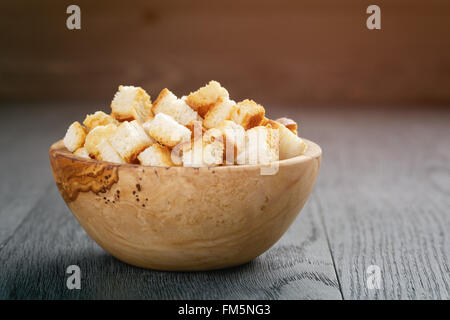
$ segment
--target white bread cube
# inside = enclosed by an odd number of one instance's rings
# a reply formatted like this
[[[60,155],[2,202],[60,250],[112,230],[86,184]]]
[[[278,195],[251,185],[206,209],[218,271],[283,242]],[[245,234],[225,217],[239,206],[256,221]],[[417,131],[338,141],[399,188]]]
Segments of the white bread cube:
[[[223,162],[223,153],[224,147],[223,143],[220,139],[212,141],[207,141],[204,139],[197,139],[188,145],[183,151],[182,158],[182,162],[184,167],[209,167],[221,165]]]
[[[263,107],[252,100],[247,99],[238,103],[237,103],[236,107],[233,111],[231,116],[231,120],[242,126],[246,130],[250,129],[254,127],[259,126],[265,117],[265,111]]]
[[[279,149],[279,156],[280,160],[287,159],[298,156],[304,153],[306,149],[306,144],[303,140],[282,124],[275,121],[270,120],[266,126],[279,131],[280,142]]]
[[[79,156],[77,157],[85,158],[89,159],[90,157],[88,152],[85,147],[81,147],[74,151],[74,155]]]
[[[221,97],[217,100],[217,103],[212,106],[206,114],[204,118],[203,125],[208,129],[216,127],[224,120],[229,120],[234,109],[236,105],[235,101],[229,99],[225,99]]]
[[[147,148],[138,155],[139,162],[143,165],[150,166],[166,167],[175,166],[171,159],[171,150],[166,146],[164,146],[158,143],[154,143],[154,144]]]
[[[246,164],[268,164],[279,159],[279,135],[278,130],[273,129],[269,127],[259,126],[253,128],[246,131],[246,146],[245,144],[246,152]]]
[[[291,131],[296,135],[298,135],[297,128],[298,130],[298,126],[296,122],[289,118],[284,117],[280,118],[275,120],[275,121],[283,125]]]
[[[224,146],[223,142],[219,140],[209,143],[203,144],[203,161],[205,165],[209,167],[213,166],[217,166],[223,164]]]
[[[183,146],[182,153],[182,163],[184,167],[207,167],[207,166],[203,161],[203,143],[202,138],[194,140],[190,143],[186,143],[181,146]]]
[[[187,128],[176,121],[170,116],[163,113],[157,113],[153,120],[147,121],[143,126],[147,133],[154,139],[158,142],[169,147],[173,147],[180,143],[185,142],[190,140],[191,136],[191,131]]]
[[[195,110],[189,107],[184,100],[178,98],[169,90],[166,88],[161,91],[161,92],[156,100],[153,104],[152,110],[155,115],[159,113],[163,113],[168,115],[174,118],[179,124],[185,125],[192,121],[201,119]]]
[[[69,151],[73,152],[77,149],[83,146],[85,141],[86,136],[86,132],[84,127],[78,122],[76,121],[71,124],[68,129],[63,140],[63,142],[65,146]]]
[[[142,123],[154,117],[151,110],[152,108],[150,97],[141,87],[127,86],[123,86],[121,85],[115,95],[111,103],[111,107],[112,111],[111,115],[116,119],[120,121],[129,121],[136,120]]]
[[[243,127],[230,120],[224,120],[215,128],[223,134],[223,140],[225,148],[225,164],[230,165],[235,164],[242,153],[243,158],[243,162],[245,162],[245,154],[244,150],[245,142],[245,131]]]
[[[152,144],[153,140],[148,136],[143,128],[136,119],[130,122],[125,121],[120,124],[117,129],[113,136],[108,139],[110,144],[114,149],[125,161],[129,163],[134,161],[139,153]]]
[[[191,132],[191,139],[197,139],[203,136],[203,135],[206,131],[206,130],[203,126],[203,122],[198,120],[194,120],[196,121],[192,121],[185,125],[185,127],[189,129]]]
[[[186,103],[193,109],[201,116],[204,117],[211,107],[217,103],[220,98],[225,100],[229,98],[229,94],[227,90],[221,86],[219,82],[215,81],[210,81],[207,85],[201,88],[196,91],[189,94],[186,99]]]
[[[83,122],[84,125],[89,131],[98,126],[103,125],[113,124],[118,125],[118,121],[109,115],[101,111],[98,111],[93,114],[88,114]]]
[[[108,140],[102,140],[98,146],[96,147],[99,151],[98,157],[98,160],[106,161],[116,163],[125,163],[124,159],[121,157],[111,145]]]
[[[102,141],[108,139],[116,132],[117,126],[113,124],[109,124],[104,126],[98,126],[94,128],[87,134],[84,146],[91,157],[100,160],[100,151],[98,147]]]

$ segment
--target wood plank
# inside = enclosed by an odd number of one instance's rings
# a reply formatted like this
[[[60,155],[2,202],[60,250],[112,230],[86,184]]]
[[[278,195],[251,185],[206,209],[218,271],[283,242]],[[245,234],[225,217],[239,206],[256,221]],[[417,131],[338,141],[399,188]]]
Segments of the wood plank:
[[[450,224],[450,112],[437,109],[403,112],[391,112],[378,108],[370,112],[347,111],[343,110],[325,112],[305,113],[303,131],[323,147],[324,153],[321,171],[314,199],[324,220],[343,293],[345,299],[450,299],[450,245],[448,233]],[[381,286],[379,290],[369,290],[366,284],[367,278],[366,270],[369,265],[378,265],[381,270]]]
[[[146,270],[130,266],[113,258],[89,239],[65,205],[55,187],[52,186],[0,252],[0,262],[2,269],[0,276],[0,299],[55,299],[59,298],[90,299],[118,298],[155,299],[340,299],[341,297],[327,242],[315,209],[308,204],[284,237],[269,251],[255,260],[245,265],[230,269],[208,272],[176,273]],[[66,285],[66,267],[73,264],[80,266],[82,274],[82,290],[67,290]]]
[[[82,29],[70,32],[66,27],[66,2],[49,0],[34,1],[17,0],[0,2],[0,40],[8,45],[3,46],[0,61],[0,97],[11,100],[46,101],[96,99],[107,102],[119,84],[139,84],[156,97],[160,89],[168,86],[179,96],[188,93],[211,79],[221,81],[237,99],[251,98],[263,102],[296,104],[300,102],[325,103],[371,103],[375,101],[387,103],[450,103],[450,36],[449,2],[444,0],[383,1],[380,5],[382,12],[382,30],[368,30],[365,25],[367,4],[357,0],[332,1],[243,0],[231,5],[229,1],[175,0],[135,0],[131,6],[126,2],[96,1],[78,0],[82,13]]]
[[[85,105],[65,105],[66,108],[62,108],[57,105],[39,104],[32,105],[28,104],[6,104],[0,106],[3,113],[8,115],[8,121],[2,122],[2,133],[0,137],[0,149],[4,150],[0,159],[0,164],[3,169],[0,172],[0,249],[37,202],[48,189],[49,184],[53,182],[48,160],[48,150],[51,144],[65,134],[66,127],[75,119],[83,119],[82,116],[89,107]]]

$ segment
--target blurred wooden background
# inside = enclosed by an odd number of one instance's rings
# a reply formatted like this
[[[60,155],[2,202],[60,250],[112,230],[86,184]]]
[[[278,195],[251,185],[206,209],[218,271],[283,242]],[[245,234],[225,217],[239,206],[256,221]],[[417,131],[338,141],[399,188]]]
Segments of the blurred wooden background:
[[[210,79],[216,79],[229,89],[234,99],[250,97],[263,104],[292,105],[352,104],[357,105],[410,105],[415,104],[450,105],[450,2],[445,0],[420,1],[393,0],[389,1],[333,0],[306,0],[182,1],[134,1],[42,0],[38,1],[10,0],[0,2],[0,102],[21,101],[31,102],[46,101],[94,101],[107,106],[118,84],[133,84],[143,86],[154,98],[162,87],[169,87],[177,94],[181,95],[195,89]],[[71,4],[80,5],[82,14],[82,30],[70,32],[66,27],[66,7]],[[382,30],[372,31],[366,28],[366,7],[374,3],[381,7]]]

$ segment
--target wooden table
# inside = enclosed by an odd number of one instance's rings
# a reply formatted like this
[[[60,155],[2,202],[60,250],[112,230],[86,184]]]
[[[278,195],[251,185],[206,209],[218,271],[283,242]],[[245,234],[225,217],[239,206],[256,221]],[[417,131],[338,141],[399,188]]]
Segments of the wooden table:
[[[270,118],[287,115],[301,122],[300,134],[322,145],[323,161],[317,185],[305,207],[292,226],[276,245],[257,259],[240,267],[210,272],[175,273],[144,270],[124,264],[107,254],[89,238],[71,214],[57,191],[50,172],[47,153],[51,143],[62,137],[72,119],[82,120],[84,115],[97,109],[95,105],[57,104],[25,105],[2,105],[3,120],[0,138],[1,155],[0,190],[0,298],[75,299],[107,298],[172,299],[450,299],[450,112],[443,109],[382,108],[378,106],[362,109],[303,107],[296,108],[282,107],[268,109]],[[82,271],[81,290],[68,290],[66,286],[66,267],[76,264]],[[369,289],[367,268],[372,265],[380,266],[380,289]]]

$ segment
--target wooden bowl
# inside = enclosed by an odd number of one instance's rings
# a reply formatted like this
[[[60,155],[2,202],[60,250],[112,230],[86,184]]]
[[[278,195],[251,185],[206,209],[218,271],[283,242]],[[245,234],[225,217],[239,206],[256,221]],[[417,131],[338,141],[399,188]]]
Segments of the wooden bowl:
[[[117,164],[76,157],[65,148],[61,140],[51,146],[49,153],[54,178],[61,194],[68,206],[88,235],[110,254],[127,263],[140,267],[163,270],[203,270],[223,268],[246,263],[268,250],[286,231],[304,205],[314,186],[319,170],[321,159],[321,148],[311,141],[306,141],[308,147],[305,155],[276,162],[279,171],[272,175],[262,175],[262,165],[227,166],[207,168],[163,167],[151,167],[129,164]]]

